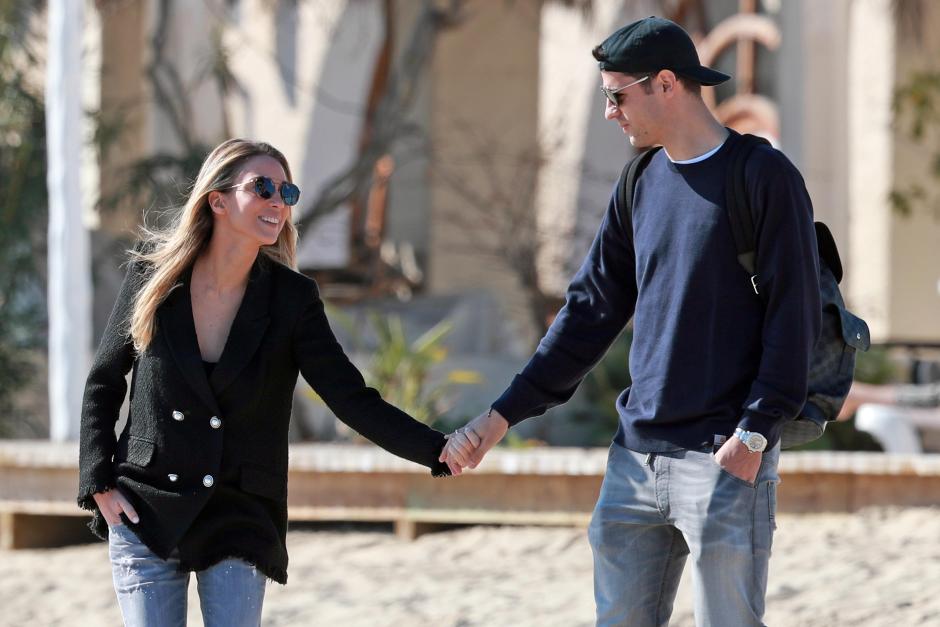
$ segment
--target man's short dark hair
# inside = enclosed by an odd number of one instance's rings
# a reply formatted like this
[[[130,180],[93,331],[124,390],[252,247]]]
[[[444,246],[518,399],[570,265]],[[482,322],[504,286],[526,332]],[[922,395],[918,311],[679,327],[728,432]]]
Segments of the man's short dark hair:
[[[676,74],[677,81],[683,86],[684,90],[693,95],[701,96],[701,89],[702,85],[698,82],[692,79]],[[648,75],[649,79],[640,84],[643,91],[650,95],[653,91],[652,80],[659,72],[637,74],[635,78],[639,79]],[[598,50],[595,47],[595,52]]]
[[[601,44],[597,46],[592,49],[592,54],[597,61],[603,62],[608,60],[608,57]]]

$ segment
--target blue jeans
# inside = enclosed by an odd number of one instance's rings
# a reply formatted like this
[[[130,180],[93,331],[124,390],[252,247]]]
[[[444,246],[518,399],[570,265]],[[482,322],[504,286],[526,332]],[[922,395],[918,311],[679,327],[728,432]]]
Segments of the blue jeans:
[[[610,450],[606,473],[589,529],[589,539],[594,555],[594,582],[598,625],[628,625],[632,627],[668,625],[685,558],[692,556],[695,624],[719,627],[762,625],[769,559],[775,522],[778,447],[765,452],[754,486],[721,469],[710,450],[648,454],[633,452],[615,443]]]
[[[178,572],[179,559],[174,553],[166,561],[156,556],[125,524],[109,527],[109,550],[114,585],[125,625],[132,627],[145,626],[150,627],[185,626],[187,614],[187,593],[190,576],[188,572]],[[266,581],[265,577],[251,565],[239,559],[227,559],[196,573],[198,592],[205,627],[226,626],[259,626]]]

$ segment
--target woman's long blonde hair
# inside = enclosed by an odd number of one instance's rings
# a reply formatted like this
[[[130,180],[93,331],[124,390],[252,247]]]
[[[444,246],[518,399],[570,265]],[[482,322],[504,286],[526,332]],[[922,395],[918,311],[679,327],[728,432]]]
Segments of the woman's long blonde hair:
[[[133,254],[146,269],[142,286],[135,299],[129,322],[129,332],[136,350],[143,353],[149,346],[156,330],[156,310],[176,284],[183,271],[194,262],[202,250],[207,246],[213,231],[213,216],[208,203],[209,192],[222,190],[233,185],[245,161],[256,156],[268,156],[277,160],[283,168],[288,181],[293,182],[290,167],[282,153],[269,144],[241,139],[230,139],[217,146],[203,162],[188,199],[167,229],[151,229],[143,227],[142,243]],[[296,270],[297,232],[290,211],[275,244],[260,247],[260,254]]]

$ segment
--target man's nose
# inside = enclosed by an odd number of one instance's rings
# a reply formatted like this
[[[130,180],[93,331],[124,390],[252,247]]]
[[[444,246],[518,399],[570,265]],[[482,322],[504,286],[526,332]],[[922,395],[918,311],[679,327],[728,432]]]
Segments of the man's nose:
[[[605,99],[605,119],[611,120],[615,119],[621,115],[620,109],[608,100]]]

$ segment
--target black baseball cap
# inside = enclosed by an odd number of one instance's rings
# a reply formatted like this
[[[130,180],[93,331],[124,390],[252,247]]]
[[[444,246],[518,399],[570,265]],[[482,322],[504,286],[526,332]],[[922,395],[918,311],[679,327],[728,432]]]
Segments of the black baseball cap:
[[[688,33],[677,24],[667,19],[652,16],[632,23],[618,30],[593,50],[593,55],[599,62],[600,70],[636,75],[668,69],[681,76],[708,86],[720,84],[730,79],[729,75],[701,65],[694,43]]]

